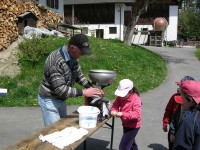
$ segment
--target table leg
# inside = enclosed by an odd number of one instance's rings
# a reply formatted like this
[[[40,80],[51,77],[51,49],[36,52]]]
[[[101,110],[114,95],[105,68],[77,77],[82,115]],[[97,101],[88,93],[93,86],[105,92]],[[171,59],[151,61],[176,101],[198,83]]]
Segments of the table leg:
[[[111,125],[107,123],[104,124],[109,125],[107,126],[111,127],[111,137],[110,150],[112,150],[113,141],[114,129],[114,123],[115,117],[112,117],[112,125]]]
[[[115,117],[112,117],[112,126],[111,137],[111,141],[110,150],[112,150],[113,140],[114,128],[114,121]]]
[[[86,139],[84,142],[84,148],[82,149],[86,150]]]

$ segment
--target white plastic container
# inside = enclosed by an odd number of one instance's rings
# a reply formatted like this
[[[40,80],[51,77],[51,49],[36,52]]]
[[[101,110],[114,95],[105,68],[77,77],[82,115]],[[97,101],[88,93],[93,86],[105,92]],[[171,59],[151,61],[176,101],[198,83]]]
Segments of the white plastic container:
[[[98,114],[100,113],[100,111],[97,107],[89,106],[80,106],[77,111],[79,112],[79,126],[83,128],[95,128],[96,126]]]
[[[3,96],[7,93],[7,89],[5,88],[0,88],[0,97]]]

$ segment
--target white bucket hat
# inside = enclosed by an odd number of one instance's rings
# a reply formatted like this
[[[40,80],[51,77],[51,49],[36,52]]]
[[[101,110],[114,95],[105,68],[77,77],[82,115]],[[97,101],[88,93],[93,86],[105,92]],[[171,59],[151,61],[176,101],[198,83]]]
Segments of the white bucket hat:
[[[115,92],[115,95],[121,97],[125,97],[128,93],[133,87],[133,82],[131,80],[127,79],[124,79],[120,81],[117,89]]]

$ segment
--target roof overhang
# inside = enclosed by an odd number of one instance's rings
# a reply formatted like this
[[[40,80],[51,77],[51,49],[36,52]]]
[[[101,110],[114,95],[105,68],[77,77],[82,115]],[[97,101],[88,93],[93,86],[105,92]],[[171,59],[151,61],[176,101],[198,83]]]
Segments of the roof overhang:
[[[91,4],[106,3],[134,3],[137,1],[135,0],[63,0],[63,4],[66,5],[82,4]]]
[[[68,24],[60,23],[58,23],[55,25],[68,28],[76,30],[80,30],[82,29]]]
[[[18,18],[23,18],[27,15],[32,14],[38,19],[38,17],[33,13],[29,11],[28,11],[24,13],[19,15]]]

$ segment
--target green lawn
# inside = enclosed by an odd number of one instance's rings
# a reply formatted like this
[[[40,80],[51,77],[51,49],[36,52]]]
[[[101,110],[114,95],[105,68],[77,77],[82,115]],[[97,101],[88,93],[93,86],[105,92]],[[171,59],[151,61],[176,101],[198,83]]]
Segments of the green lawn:
[[[140,47],[136,46],[130,46],[124,45],[121,41],[117,40],[110,40],[98,39],[91,37],[89,37],[90,46],[92,50],[92,54],[88,56],[81,57],[79,61],[81,65],[84,74],[88,79],[88,71],[91,69],[100,69],[115,70],[117,74],[117,78],[111,86],[105,88],[106,93],[105,97],[111,99],[109,100],[114,100],[115,97],[114,92],[118,86],[118,82],[122,79],[127,78],[131,79],[134,83],[134,84],[138,89],[140,93],[145,92],[154,88],[158,86],[162,83],[165,78],[167,74],[167,70],[165,61],[158,55],[150,51]],[[47,56],[46,54],[33,68],[32,64],[22,59],[20,61],[21,69],[22,67],[21,73],[14,78],[4,77],[0,77],[0,87],[8,89],[8,93],[4,97],[0,97],[0,106],[38,106],[37,102],[38,88],[42,78],[43,72],[44,62]],[[44,39],[51,42],[48,48],[48,53],[60,47],[64,44],[69,40],[65,38],[50,37]],[[78,97],[76,98],[68,98],[67,102],[69,105],[74,104],[84,104],[84,97]],[[75,85],[75,87],[82,88],[78,85]]]
[[[198,59],[199,61],[200,59],[200,48],[199,48],[194,52],[195,54],[195,55]]]

